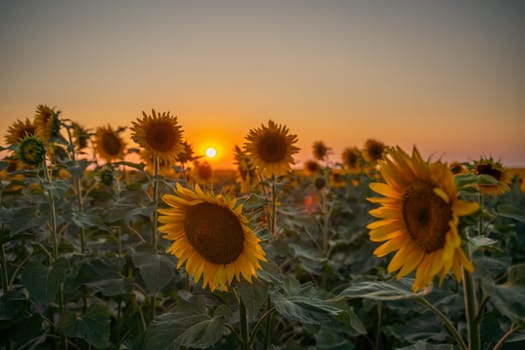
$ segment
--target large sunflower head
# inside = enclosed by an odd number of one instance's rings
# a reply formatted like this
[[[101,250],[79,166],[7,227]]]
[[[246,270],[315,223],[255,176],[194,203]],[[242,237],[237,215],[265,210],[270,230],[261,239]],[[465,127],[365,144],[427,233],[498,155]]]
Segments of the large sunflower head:
[[[184,151],[184,146],[182,142],[182,129],[177,121],[177,117],[170,115],[170,112],[157,113],[152,108],[152,114],[148,115],[142,111],[143,118],[133,122],[132,133],[133,140],[150,153],[169,162],[176,162],[180,153]]]
[[[326,146],[324,142],[322,141],[317,141],[313,143],[312,147],[313,157],[317,160],[322,160],[326,158],[330,150],[330,148]]]
[[[60,121],[59,116],[61,112],[54,109],[46,105],[40,105],[37,106],[34,119],[34,123],[36,127],[36,133],[40,138],[46,142],[48,142],[52,139],[58,137],[60,132]]]
[[[23,138],[27,136],[31,136],[36,134],[36,127],[34,123],[29,119],[27,117],[25,121],[20,120],[16,120],[14,123],[9,126],[7,132],[5,136],[5,140],[8,145],[15,145],[19,143]]]
[[[160,226],[159,231],[163,233],[165,238],[173,241],[168,251],[179,258],[177,269],[185,263],[186,272],[197,282],[202,278],[204,288],[209,287],[212,292],[216,289],[227,290],[235,277],[239,282],[241,276],[250,283],[256,275],[256,271],[261,268],[260,261],[266,261],[265,253],[260,244],[260,240],[248,226],[248,219],[242,214],[242,205],[237,205],[235,200],[229,200],[221,195],[215,196],[211,193],[204,193],[197,184],[194,190],[184,188],[177,182],[175,195],[167,194],[162,197],[163,201],[170,207],[166,209],[158,209]]]
[[[294,145],[298,140],[296,135],[287,133],[289,132],[288,127],[276,123],[269,119],[268,125],[261,124],[261,128],[251,129],[247,137],[246,135],[245,149],[252,162],[265,176],[278,175],[285,173],[291,169],[291,164],[295,163],[292,156],[300,150]]]
[[[98,155],[102,158],[108,162],[115,160],[122,159],[125,153],[126,144],[119,131],[114,130],[109,124],[106,126],[99,127],[96,129],[95,140],[95,150]]]
[[[381,160],[387,148],[383,142],[378,141],[374,139],[368,139],[365,143],[363,151],[363,155],[364,159],[370,163],[374,164]]]
[[[451,269],[459,282],[462,277],[462,268],[472,271],[473,267],[461,248],[462,240],[457,228],[460,216],[470,215],[478,209],[478,204],[464,201],[459,199],[453,175],[447,165],[441,162],[429,163],[423,160],[415,147],[411,157],[398,147],[390,150],[380,164],[380,171],[386,183],[370,183],[370,189],[385,197],[368,198],[371,202],[381,204],[379,208],[371,210],[370,214],[380,220],[368,224],[370,240],[377,242],[385,242],[374,251],[375,256],[382,257],[392,252],[397,251],[387,268],[389,272],[398,271],[397,278],[401,278],[416,269],[413,291],[416,291],[429,285],[437,274],[440,274],[440,283]]]
[[[479,184],[477,185],[479,192],[489,195],[500,195],[510,190],[510,185],[512,181],[512,175],[501,163],[489,158],[483,158],[474,162],[472,166],[472,172],[476,175],[487,175],[493,178],[496,182],[492,184]]]

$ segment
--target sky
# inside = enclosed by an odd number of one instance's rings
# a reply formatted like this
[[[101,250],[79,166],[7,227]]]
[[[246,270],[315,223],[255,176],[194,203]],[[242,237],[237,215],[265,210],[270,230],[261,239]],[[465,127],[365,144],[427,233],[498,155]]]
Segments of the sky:
[[[234,145],[242,145],[250,130],[273,120],[288,127],[298,137],[301,150],[295,157],[297,167],[312,158],[312,143],[322,141],[333,150],[329,161],[339,162],[344,147],[362,147],[369,137],[409,151],[415,144],[424,157],[440,158],[449,161],[471,161],[490,156],[509,166],[525,166],[525,1],[382,1],[296,0],[234,1],[34,0],[0,0],[0,144],[5,145],[4,136],[8,126],[18,119],[32,118],[38,104],[53,106],[62,111],[62,115],[92,129],[106,124],[130,127],[145,111],[172,112],[184,129],[184,135],[199,155],[209,146],[217,147],[218,156],[212,163],[216,168],[231,167]]]

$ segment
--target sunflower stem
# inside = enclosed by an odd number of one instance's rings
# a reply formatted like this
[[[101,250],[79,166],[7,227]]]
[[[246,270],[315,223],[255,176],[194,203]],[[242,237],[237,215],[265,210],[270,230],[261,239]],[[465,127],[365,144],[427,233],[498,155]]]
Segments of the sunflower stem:
[[[276,212],[276,191],[275,176],[276,175],[272,174],[271,181],[271,217],[270,230],[275,240],[277,238],[276,225],[277,225]]]
[[[54,196],[50,187],[52,185],[47,164],[45,160],[42,163],[43,174],[45,183],[49,186],[47,191],[50,210],[50,216],[51,236],[53,248],[53,259],[57,259],[59,253],[57,235],[57,227],[56,210],[55,205]]]
[[[4,244],[2,243],[0,246],[1,261],[2,275],[2,284],[3,294],[6,298],[10,288],[9,283],[8,274],[7,263]],[[3,231],[3,226],[2,229]]]
[[[241,338],[241,349],[244,350],[248,350],[249,348],[248,325],[246,308],[243,302],[241,297],[239,295],[239,307],[240,313],[239,317]]]
[[[464,300],[466,312],[467,327],[469,342],[469,350],[481,350],[480,327],[478,312],[479,307],[476,294],[474,278],[472,273],[463,268],[463,280]],[[467,242],[466,249],[466,254],[469,260],[471,260],[471,251]]]
[[[157,225],[158,215],[157,210],[159,198],[159,182],[157,178],[159,173],[159,158],[156,154],[153,159],[154,165],[153,191],[154,210],[152,220],[152,240],[151,240],[153,248],[156,252],[157,248]]]
[[[455,339],[459,347],[463,350],[467,350],[469,349],[463,340],[461,336],[450,320],[440,311],[427,300],[423,297],[417,300],[421,301],[425,306],[426,306],[437,316],[442,320],[447,328],[451,334]]]
[[[510,336],[517,331],[523,328],[523,326],[515,325],[514,325],[500,338],[494,347],[493,350],[499,350]]]

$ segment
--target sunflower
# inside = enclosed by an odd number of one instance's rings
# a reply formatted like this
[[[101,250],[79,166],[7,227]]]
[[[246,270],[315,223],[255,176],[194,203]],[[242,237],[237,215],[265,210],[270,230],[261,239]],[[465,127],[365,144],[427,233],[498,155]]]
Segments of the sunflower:
[[[109,124],[106,126],[99,127],[96,129],[95,140],[95,150],[97,154],[107,162],[123,158],[126,145],[124,139],[120,135],[118,131],[113,130],[113,129]]]
[[[42,140],[36,136],[33,135],[24,137],[18,144],[16,154],[17,158],[24,164],[30,166],[37,166],[41,165],[44,160],[45,162],[46,149]]]
[[[201,162],[196,161],[194,164],[194,168],[193,171],[194,177],[198,184],[199,183],[210,183],[212,179],[213,175],[213,170],[211,166],[207,161]]]
[[[194,161],[201,157],[195,156],[192,145],[186,141],[182,141],[182,152],[178,154],[177,159],[180,163],[184,164],[189,162]]]
[[[48,105],[38,105],[36,110],[34,119],[34,123],[36,127],[36,133],[43,141],[48,142],[53,138],[59,137],[60,125],[59,114],[60,116],[61,111],[55,111],[55,109],[47,106]]]
[[[242,205],[237,205],[235,199],[229,200],[221,195],[215,196],[211,193],[204,193],[197,184],[194,190],[184,188],[177,182],[175,195],[166,194],[161,198],[171,208],[165,209],[157,209],[160,214],[158,221],[163,225],[159,227],[159,231],[165,234],[165,238],[173,241],[167,252],[174,254],[179,259],[177,269],[185,263],[186,270],[196,281],[203,280],[203,288],[209,287],[212,292],[216,289],[227,291],[234,277],[239,281],[241,276],[250,283],[256,275],[256,270],[261,269],[260,261],[266,261],[264,249],[259,244],[260,240],[248,226],[248,220],[242,213]]]
[[[265,176],[278,175],[285,173],[290,170],[291,166],[294,162],[292,155],[300,150],[294,144],[298,141],[297,136],[293,134],[288,134],[288,128],[269,120],[267,127],[262,123],[261,128],[251,130],[246,138],[245,146],[245,150],[252,162]]]
[[[239,146],[235,144],[234,151],[234,163],[237,168],[237,174],[238,172],[237,180],[240,185],[240,189],[241,193],[248,193],[257,186],[257,179],[256,168],[252,163],[250,159],[245,152],[243,152]]]
[[[309,160],[305,162],[304,167],[304,171],[307,176],[313,176],[318,174],[321,169],[321,167],[319,163],[317,161],[313,160]]]
[[[440,274],[440,284],[451,269],[459,282],[462,278],[462,267],[471,272],[473,267],[461,248],[462,241],[457,228],[459,217],[472,214],[480,207],[477,203],[466,202],[457,198],[458,194],[454,181],[454,177],[446,164],[440,162],[430,163],[423,161],[415,146],[411,157],[398,147],[390,150],[380,164],[380,170],[386,183],[371,183],[370,188],[385,198],[369,198],[370,202],[382,204],[382,207],[370,211],[371,215],[381,220],[368,224],[370,239],[375,242],[385,242],[374,251],[374,255],[382,257],[394,251],[398,251],[388,265],[388,272],[398,271],[397,275],[398,279],[416,270],[414,283],[412,289],[416,291],[430,284],[436,274]]]
[[[162,159],[159,159],[158,164],[158,174],[162,176],[167,177],[174,178],[177,174],[173,166],[173,164]],[[152,174],[154,173],[154,156],[146,150],[140,150],[140,158],[144,161],[145,165],[144,170],[145,170]]]
[[[469,171],[465,165],[459,162],[455,161],[449,165],[450,171],[455,175],[467,174]]]
[[[497,162],[490,158],[483,158],[478,161],[475,161],[472,167],[472,170],[475,175],[486,175],[490,176],[496,180],[496,183],[492,184],[478,184],[477,187],[480,193],[491,195],[500,195],[510,190],[510,185],[512,181],[512,174],[499,162]]]
[[[386,148],[385,144],[381,142],[374,139],[368,139],[365,143],[363,151],[363,156],[365,160],[372,164],[374,164],[381,160],[387,148]]]
[[[90,133],[83,127],[79,124],[75,122],[74,121],[72,125],[73,133],[73,138],[76,149],[80,151],[88,146],[88,141],[90,137]]]
[[[353,173],[357,173],[361,171],[361,152],[356,146],[351,148],[345,148],[342,153],[342,162],[345,169],[349,172]]]
[[[151,116],[142,111],[143,118],[133,122],[132,133],[133,140],[146,149],[150,153],[168,162],[176,162],[180,153],[184,152],[185,148],[182,142],[182,130],[180,125],[178,124],[176,116],[171,116],[169,112],[165,112],[157,114],[153,108]]]
[[[314,142],[312,147],[313,155],[316,160],[323,160],[327,156],[330,149],[331,148],[327,147],[323,141],[317,141],[315,142]]]
[[[34,123],[30,120],[27,117],[25,121],[20,120],[16,120],[12,125],[10,125],[5,136],[5,140],[8,145],[15,145],[19,143],[24,137],[29,136],[35,135],[36,131],[36,127]]]

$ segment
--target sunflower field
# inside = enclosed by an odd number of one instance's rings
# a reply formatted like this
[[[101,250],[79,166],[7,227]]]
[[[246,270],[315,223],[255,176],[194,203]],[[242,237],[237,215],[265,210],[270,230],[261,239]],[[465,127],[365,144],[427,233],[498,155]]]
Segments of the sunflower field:
[[[1,246],[0,349],[415,349],[440,350],[523,349],[525,341],[525,171],[508,168],[492,158],[482,157],[478,161],[452,163],[422,158],[416,147],[408,151],[370,138],[362,147],[349,146],[336,161],[331,149],[321,140],[312,144],[312,158],[299,169],[293,166],[299,137],[285,126],[271,120],[247,131],[244,144],[235,146],[235,170],[218,172],[194,153],[177,118],[169,113],[145,112],[129,126],[134,144],[132,148],[121,134],[127,127],[102,126],[89,131],[53,108],[40,104],[33,119],[17,120],[7,131],[0,164],[0,242]],[[136,155],[137,162],[124,160]]]

